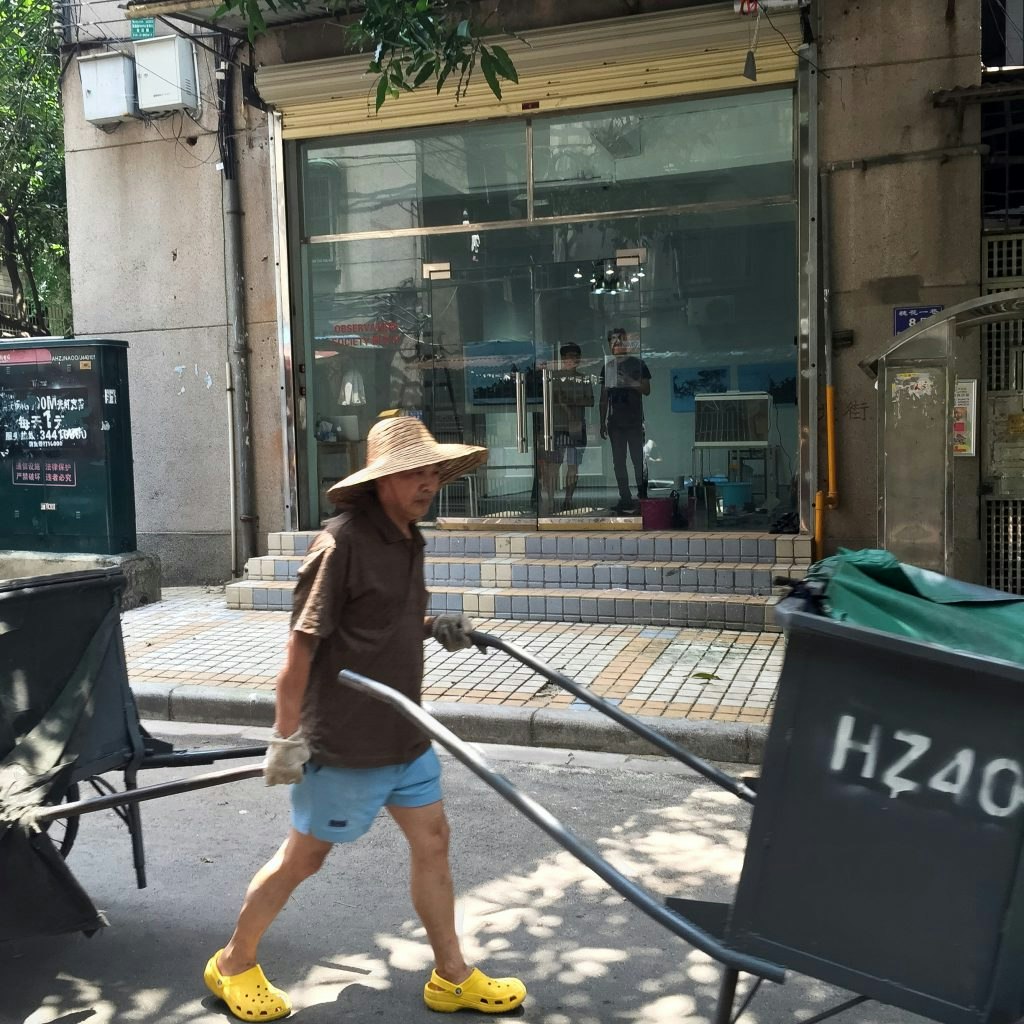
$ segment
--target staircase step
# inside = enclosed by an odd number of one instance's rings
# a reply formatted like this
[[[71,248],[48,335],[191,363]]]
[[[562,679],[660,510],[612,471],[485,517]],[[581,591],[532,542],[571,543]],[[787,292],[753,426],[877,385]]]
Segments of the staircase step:
[[[268,534],[268,552],[269,556],[294,555],[303,556],[307,551],[312,541],[317,535],[319,531],[295,531],[293,532],[275,532]]]
[[[644,591],[727,593],[765,595],[773,593],[775,576],[802,578],[807,567],[790,563],[780,564],[707,562],[701,563],[642,561],[523,559],[437,558],[426,559],[427,587],[466,586],[529,589],[563,589],[579,591],[604,590],[610,588]]]
[[[571,560],[428,556],[425,561],[427,587],[456,585],[558,589],[587,589],[612,587],[641,590],[752,594],[763,595],[778,591],[773,582],[776,576],[802,578],[807,565],[787,563],[617,561]],[[244,576],[249,581],[294,580],[304,556],[272,556],[249,559]]]
[[[507,557],[612,560],[646,560],[694,563],[717,562],[807,565],[811,560],[811,537],[804,535],[789,535],[675,531],[612,532],[598,531],[564,534],[543,532],[448,531],[424,528],[428,555],[442,556],[498,558]],[[316,531],[271,534],[267,537],[269,557],[304,555]]]
[[[537,621],[594,622],[703,628],[718,628],[778,632],[772,612],[778,597],[763,595],[685,593],[677,591],[640,591],[617,588],[588,591],[557,588],[537,590],[523,588],[442,587],[431,587],[430,612],[458,611],[474,617]],[[254,581],[244,580],[226,586],[227,607],[250,610],[290,610],[292,586],[291,581]]]

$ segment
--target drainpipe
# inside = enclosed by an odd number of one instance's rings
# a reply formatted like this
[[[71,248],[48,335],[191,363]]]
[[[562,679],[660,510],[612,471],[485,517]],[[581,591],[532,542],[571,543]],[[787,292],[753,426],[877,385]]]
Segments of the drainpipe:
[[[238,560],[233,562],[235,570],[257,554],[257,524],[252,437],[250,362],[246,318],[245,283],[242,236],[242,208],[239,194],[235,140],[234,97],[234,59],[240,47],[222,39],[217,48],[221,53],[223,76],[218,75],[219,123],[219,139],[222,168],[222,205],[226,301],[228,332],[228,361],[232,381],[231,402],[232,447],[235,470],[232,481],[234,510],[232,530],[238,529],[239,546]]]

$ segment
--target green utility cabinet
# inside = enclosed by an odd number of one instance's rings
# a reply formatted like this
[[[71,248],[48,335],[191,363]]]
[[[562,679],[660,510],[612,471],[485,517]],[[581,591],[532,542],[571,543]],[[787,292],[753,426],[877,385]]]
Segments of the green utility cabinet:
[[[115,554],[136,550],[135,506],[126,342],[116,340],[41,338],[0,343],[0,549],[31,551]]]

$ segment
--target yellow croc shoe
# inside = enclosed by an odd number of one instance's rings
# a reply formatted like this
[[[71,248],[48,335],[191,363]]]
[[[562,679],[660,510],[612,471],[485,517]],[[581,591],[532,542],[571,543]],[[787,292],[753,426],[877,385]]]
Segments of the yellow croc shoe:
[[[224,1001],[233,1016],[243,1021],[274,1021],[287,1016],[291,1011],[291,1004],[288,995],[268,982],[259,964],[237,975],[221,975],[217,965],[218,959],[223,950],[218,950],[208,962],[204,974],[205,983],[213,994]]]
[[[424,989],[424,1001],[430,1009],[441,1012],[453,1012],[464,1009],[493,1014],[507,1012],[521,1005],[526,995],[526,986],[517,978],[490,978],[475,967],[469,977],[458,986],[441,977],[435,969]]]

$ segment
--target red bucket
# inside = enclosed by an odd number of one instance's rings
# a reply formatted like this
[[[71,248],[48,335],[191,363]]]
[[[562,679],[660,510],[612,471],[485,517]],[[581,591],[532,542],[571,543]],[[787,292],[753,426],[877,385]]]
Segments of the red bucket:
[[[668,530],[672,528],[672,500],[668,498],[640,499],[642,525],[645,530]]]

